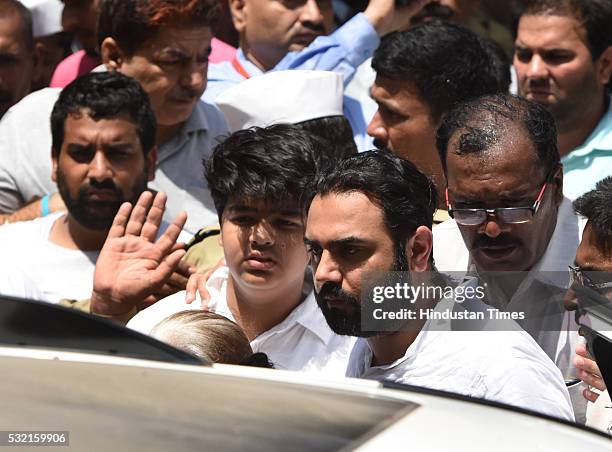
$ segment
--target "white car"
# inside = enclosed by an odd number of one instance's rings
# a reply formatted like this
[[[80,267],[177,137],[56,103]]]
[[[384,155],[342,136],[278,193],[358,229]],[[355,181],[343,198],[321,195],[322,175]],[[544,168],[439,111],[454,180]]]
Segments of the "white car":
[[[516,409],[423,389],[386,385],[374,381],[347,379],[322,379],[309,374],[225,365],[204,365],[182,353],[152,339],[86,315],[50,305],[5,299],[0,301],[0,374],[1,426],[4,431],[66,432],[67,447],[47,448],[42,450],[103,451],[318,451],[356,450],[367,451],[411,450],[416,451],[588,451],[612,451],[612,442],[609,437],[587,429]],[[25,446],[15,450],[32,450]]]

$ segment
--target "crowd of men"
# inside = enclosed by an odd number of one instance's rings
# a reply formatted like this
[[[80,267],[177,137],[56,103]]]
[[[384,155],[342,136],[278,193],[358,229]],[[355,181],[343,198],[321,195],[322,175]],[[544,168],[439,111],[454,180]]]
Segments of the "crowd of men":
[[[370,0],[360,13],[351,1],[199,0],[0,0],[0,251],[0,293],[54,303],[110,319],[211,361],[404,383],[498,402],[612,432],[612,409],[602,374],[580,334],[585,292],[603,303],[612,298],[612,112],[609,87],[612,74],[612,0],[523,0],[514,2],[513,19],[501,17],[488,3],[471,0]],[[383,323],[371,323],[373,279],[392,288],[396,277],[410,286],[434,289],[400,302],[406,317],[387,315]]]

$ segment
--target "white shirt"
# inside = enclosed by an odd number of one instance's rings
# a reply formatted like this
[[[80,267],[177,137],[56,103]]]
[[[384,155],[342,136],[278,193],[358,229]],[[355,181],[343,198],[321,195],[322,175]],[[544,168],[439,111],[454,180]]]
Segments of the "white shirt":
[[[53,226],[57,220],[65,216],[66,212],[58,212],[33,220],[6,224],[0,227],[0,246],[8,272],[15,278],[19,278],[19,274],[25,274],[30,281],[29,285],[41,294],[36,298],[53,303],[57,303],[62,299],[72,299],[77,300],[90,298],[93,287],[93,278],[96,262],[100,251],[85,251],[63,247],[52,242],[49,238]],[[179,242],[185,242],[190,239],[190,235],[183,232],[179,237]],[[160,228],[160,235],[167,228],[165,221]]]
[[[252,351],[266,353],[276,368],[281,369],[323,373],[332,376],[341,376],[345,373],[350,351],[355,340],[350,337],[337,335],[332,332],[316,302],[312,291],[303,301],[280,323],[251,341]],[[185,292],[183,291],[161,300],[150,307],[140,312],[128,322],[127,327],[148,335],[155,325],[172,314],[191,309],[202,309],[199,298],[190,304],[185,303]],[[206,284],[210,296],[209,309],[231,320],[235,321],[227,303],[227,281],[229,274],[229,267],[221,267],[212,274]]]
[[[371,366],[372,352],[366,339],[359,339],[351,354],[346,376],[383,380],[461,394],[520,407],[568,420],[574,421],[573,410],[561,373],[533,339],[512,321],[508,320],[487,322],[486,327],[479,331],[450,330],[452,322],[447,320],[427,320],[414,342],[408,348],[403,356],[389,365]],[[453,300],[442,300],[434,310],[453,309]],[[471,304],[478,303],[486,311],[485,304],[472,300]]]
[[[8,111],[0,122],[0,213],[12,213],[35,199],[57,191],[57,187],[51,179],[51,152],[52,140],[50,126],[50,115],[61,89],[47,88],[28,95]],[[171,223],[177,213],[184,210],[189,214],[185,230],[193,234],[202,228],[217,223],[218,218],[204,178],[203,159],[210,157],[218,138],[228,135],[227,125],[221,112],[215,107],[200,101],[179,133],[168,142],[158,147],[158,156],[156,164],[155,180],[149,184],[150,188],[166,192],[168,199],[164,220]]]
[[[38,300],[43,300],[43,296],[37,289],[34,283],[20,270],[14,267],[8,267],[4,262],[0,264],[0,294],[8,296]]]

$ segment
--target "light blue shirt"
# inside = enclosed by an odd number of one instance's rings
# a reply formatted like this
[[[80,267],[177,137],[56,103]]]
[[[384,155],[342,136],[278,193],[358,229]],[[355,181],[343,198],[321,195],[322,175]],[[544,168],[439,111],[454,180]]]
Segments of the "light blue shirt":
[[[272,70],[318,70],[333,71],[339,73],[343,76],[345,87],[353,77],[358,66],[372,56],[380,41],[376,32],[364,15],[360,13],[330,35],[319,37],[306,48],[301,51],[288,53]],[[344,113],[352,127],[355,139],[359,150],[367,150],[372,148],[372,138],[368,136],[366,130],[368,124],[375,112],[371,107],[364,108],[360,102],[350,96],[344,96]],[[245,79],[236,70],[230,61],[209,65],[208,76],[208,84],[202,99],[212,103],[220,93]],[[264,72],[247,59],[242,50],[238,49],[235,57],[250,76],[260,75]]]
[[[562,158],[564,169],[564,195],[572,200],[595,188],[597,182],[612,174],[612,97],[606,112],[590,135],[583,144],[575,149],[569,154]]]

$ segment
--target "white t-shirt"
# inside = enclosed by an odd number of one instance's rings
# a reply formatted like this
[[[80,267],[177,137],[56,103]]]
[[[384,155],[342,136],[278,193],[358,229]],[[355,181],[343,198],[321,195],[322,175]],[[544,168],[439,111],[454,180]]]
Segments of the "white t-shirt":
[[[30,221],[7,224],[0,227],[0,246],[7,265],[25,273],[34,284],[45,300],[57,304],[62,298],[79,299],[88,298],[92,292],[95,264],[99,251],[83,251],[62,247],[51,242],[49,238],[52,227],[56,220],[66,214],[60,212]]]
[[[29,280],[25,274],[16,268],[10,268],[4,263],[0,263],[0,294],[8,296],[38,300],[43,300],[44,298],[38,290],[33,282]]]
[[[343,376],[346,371],[349,355],[355,339],[350,337],[337,335],[331,331],[311,292],[282,322],[260,335],[251,342],[252,351],[266,353],[276,368],[281,369],[324,373],[333,376]],[[127,327],[148,335],[155,325],[172,314],[191,309],[201,309],[201,303],[198,297],[192,304],[185,303],[185,292],[183,291],[161,300],[150,307],[140,312],[128,322]],[[226,293],[229,271],[228,267],[221,267],[212,274],[206,285],[210,295],[209,309],[234,321],[235,320],[228,306]]]
[[[67,213],[58,212],[35,220],[6,224],[0,227],[0,246],[8,272],[25,274],[31,283],[40,294],[39,299],[53,303],[57,303],[62,299],[73,299],[77,300],[89,298],[92,294],[94,269],[100,251],[84,251],[66,248],[53,243],[49,239],[51,230],[55,222]],[[179,237],[178,242],[186,242],[191,238],[190,234],[183,231]],[[160,235],[169,226],[164,222],[160,228]]]
[[[428,320],[415,340],[408,348],[403,356],[391,364],[371,367],[372,352],[367,341],[363,338],[358,340],[351,354],[346,376],[395,382],[465,395],[524,408],[568,420],[574,421],[572,405],[560,371],[532,338],[511,320],[495,320],[487,323],[477,331],[451,330],[452,320]],[[436,306],[435,312],[453,308],[453,300],[443,300]],[[470,311],[492,309],[482,303],[470,300]]]

